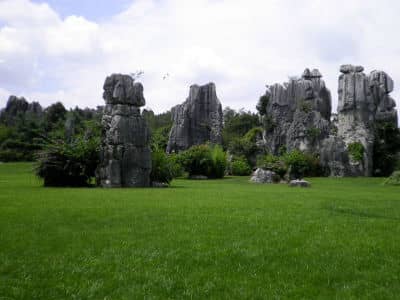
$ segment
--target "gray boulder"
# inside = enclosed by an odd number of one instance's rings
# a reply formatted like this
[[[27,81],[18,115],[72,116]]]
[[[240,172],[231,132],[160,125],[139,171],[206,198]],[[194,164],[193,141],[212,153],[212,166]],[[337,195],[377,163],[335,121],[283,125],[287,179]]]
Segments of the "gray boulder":
[[[297,180],[292,180],[289,182],[289,186],[292,187],[306,187],[306,188],[311,186],[311,185],[308,181],[296,179]]]
[[[257,168],[253,173],[250,179],[250,181],[257,183],[273,183],[274,181],[274,176],[276,176],[276,173],[272,171],[268,170],[265,170],[261,168]]]
[[[216,95],[216,88],[213,82],[203,86],[193,85],[190,88],[189,96],[185,102],[172,108],[173,125],[170,132],[167,148],[167,153],[175,152],[188,149],[192,146],[210,142],[214,144],[222,144],[223,115],[221,104]]]
[[[100,153],[100,164],[97,170],[97,179],[99,184],[104,187],[143,187],[150,186],[151,154],[149,145],[150,135],[146,122],[142,116],[139,107],[145,105],[145,99],[143,95],[143,86],[139,83],[135,83],[129,75],[113,74],[105,79],[103,97],[106,103],[103,112],[102,123],[103,131],[101,148]]]

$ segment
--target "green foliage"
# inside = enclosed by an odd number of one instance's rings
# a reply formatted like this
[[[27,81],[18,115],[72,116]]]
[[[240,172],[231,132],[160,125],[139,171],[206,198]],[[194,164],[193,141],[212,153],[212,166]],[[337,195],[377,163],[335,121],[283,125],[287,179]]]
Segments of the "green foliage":
[[[267,114],[267,109],[270,99],[269,95],[266,94],[266,95],[261,96],[257,105],[256,108],[260,115],[262,116]]]
[[[350,143],[347,148],[349,153],[354,161],[361,162],[363,161],[364,150],[364,146],[359,142],[352,142],[354,143]]]
[[[144,109],[142,113],[143,116],[147,122],[148,125],[151,131],[155,131],[156,130],[163,127],[171,127],[172,125],[172,118],[171,111],[169,111],[159,114],[155,114],[152,110],[146,109]]]
[[[246,138],[237,138],[233,140],[232,140],[228,148],[230,153],[236,156],[243,156],[247,159],[249,164],[253,163],[252,162],[252,158],[257,154],[258,150],[256,143]]]
[[[306,130],[306,134],[309,139],[314,143],[316,142],[318,138],[321,134],[321,130],[320,129],[315,127],[311,127]]]
[[[393,124],[389,123],[377,123],[375,129],[375,138],[373,154],[374,176],[388,176],[395,170],[397,165],[400,165],[400,161],[398,153],[400,152],[400,132],[399,128]]]
[[[210,178],[220,178],[224,177],[225,172],[227,163],[226,162],[226,154],[220,146],[212,146],[205,144],[207,145],[196,145],[185,151],[180,154],[180,160],[183,167],[186,172],[188,172],[189,176],[197,175],[201,175],[206,176]]]
[[[92,178],[94,177],[96,168],[99,162],[99,152],[100,140],[99,136],[93,135],[75,137],[72,141],[68,143],[63,140],[47,140],[43,150],[37,154],[37,163],[35,169],[37,175],[44,180],[44,186],[89,186]]]
[[[222,178],[224,177],[227,166],[227,159],[226,152],[224,152],[222,147],[218,145],[215,145],[211,147],[211,154],[212,164],[210,172],[208,176],[208,177],[215,178]]]
[[[152,132],[151,139],[151,146],[152,150],[156,150],[160,149],[165,151],[168,143],[171,126],[167,125],[156,129]]]
[[[10,138],[12,136],[13,132],[12,133],[12,128],[7,126],[3,125],[0,124],[0,145],[6,140]]]
[[[323,173],[323,171],[319,161],[319,158],[315,155],[297,150],[295,150],[288,152],[284,153],[280,156],[276,156],[269,154],[261,158],[258,162],[258,166],[264,169],[273,171],[282,178],[288,173],[290,178],[301,178],[305,176],[321,176]]]
[[[384,185],[393,185],[400,186],[400,171],[394,171],[391,176],[386,179],[384,183]]]
[[[260,127],[255,127],[251,129],[245,134],[244,138],[247,139],[247,140],[255,143],[257,140],[257,139],[262,137],[263,129]]]
[[[310,113],[312,111],[312,107],[311,103],[310,103],[305,100],[301,100],[299,106],[300,104],[300,110],[306,113]]]
[[[288,167],[290,178],[301,178],[305,176],[320,176],[322,173],[322,169],[320,165],[318,157],[314,155],[297,150],[295,150],[286,153],[283,157],[285,162]]]
[[[150,177],[151,182],[159,182],[169,184],[173,178],[179,175],[180,166],[178,165],[176,160],[168,155],[162,150],[152,150],[152,168],[151,172]]]
[[[210,167],[212,164],[211,152],[208,145],[196,145],[183,152],[180,154],[182,165],[185,171],[188,172],[189,176],[196,175],[201,175],[208,176]]]
[[[230,167],[231,171],[231,174],[235,176],[247,176],[251,174],[252,170],[250,166],[245,157],[233,157]]]
[[[267,154],[258,161],[258,166],[266,170],[270,170],[274,172],[282,178],[283,178],[287,171],[287,166],[285,162],[282,157],[275,156],[271,154]]]
[[[253,128],[258,127],[261,125],[259,120],[259,116],[251,112],[247,112],[243,110],[238,111],[238,112],[228,107],[224,109],[224,117],[223,140],[223,145],[224,149],[228,149],[230,144],[235,140],[245,137],[243,136]]]
[[[264,115],[262,119],[263,127],[267,132],[271,132],[276,126],[276,125],[273,120],[271,116]]]
[[[67,111],[64,106],[61,102],[57,102],[53,104],[46,108],[45,113],[45,120],[46,128],[47,130],[52,129],[58,126],[63,126],[67,115]]]

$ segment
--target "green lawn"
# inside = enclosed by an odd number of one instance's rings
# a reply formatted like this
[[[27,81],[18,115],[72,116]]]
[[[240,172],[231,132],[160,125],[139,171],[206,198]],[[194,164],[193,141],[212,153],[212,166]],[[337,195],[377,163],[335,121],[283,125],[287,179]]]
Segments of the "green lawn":
[[[313,299],[320,298],[343,299],[398,299],[400,294],[400,188],[381,186],[382,179],[372,178],[337,179],[311,179],[312,189],[289,188],[285,185],[258,185],[249,183],[247,178],[233,178],[205,181],[176,180],[169,189],[43,188],[32,174],[30,164],[0,164],[0,299],[172,299],[183,298],[206,299]]]

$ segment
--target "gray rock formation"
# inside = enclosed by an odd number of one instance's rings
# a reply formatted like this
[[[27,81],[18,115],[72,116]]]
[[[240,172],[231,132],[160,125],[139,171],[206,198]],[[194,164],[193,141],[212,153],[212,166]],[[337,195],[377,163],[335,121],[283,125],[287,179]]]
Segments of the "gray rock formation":
[[[14,126],[20,117],[28,118],[32,120],[41,118],[43,114],[43,110],[41,106],[38,102],[33,102],[29,103],[24,97],[18,97],[11,95],[8,100],[6,106],[0,113],[0,122],[1,122],[9,126]]]
[[[342,73],[339,78],[339,83],[338,92],[339,96],[338,103],[338,136],[342,139],[346,145],[347,149],[355,144],[361,144],[363,148],[363,158],[359,160],[354,159],[352,153],[349,153],[350,166],[349,173],[354,176],[371,176],[373,171],[373,146],[375,138],[375,128],[376,122],[389,122],[397,125],[397,113],[395,109],[396,103],[389,95],[393,90],[393,81],[384,71],[374,71],[368,76],[363,73],[364,68],[361,66],[344,65],[339,69]]]
[[[274,176],[277,174],[274,172],[269,170],[265,170],[261,168],[257,168],[253,173],[250,179],[250,181],[257,183],[273,183],[274,181]]]
[[[114,74],[105,79],[103,97],[106,103],[104,108],[102,121],[103,131],[103,138],[101,147],[100,164],[97,170],[97,179],[99,184],[104,187],[145,187],[150,185],[151,155],[149,144],[149,130],[145,121],[140,112],[140,107],[145,105],[145,99],[143,95],[143,86],[139,83],[134,83],[133,79],[128,75]]]
[[[289,186],[292,187],[303,187],[307,188],[311,186],[311,185],[308,181],[296,179],[297,180],[292,180],[289,182]]]
[[[214,144],[222,144],[223,115],[221,104],[216,95],[216,88],[214,83],[210,83],[202,86],[192,85],[190,88],[189,96],[185,102],[172,108],[173,125],[171,129],[167,149],[167,153],[175,152],[188,149],[192,146],[210,142]]]
[[[299,149],[302,150],[314,150],[320,148],[322,140],[326,138],[329,134],[330,128],[331,102],[331,96],[330,92],[326,87],[321,74],[316,68],[312,71],[306,68],[301,78],[291,78],[288,83],[280,84],[275,84],[268,87],[265,96],[268,100],[266,104],[265,112],[262,118],[265,130],[264,135],[264,141],[267,148],[270,153],[278,154],[279,150],[283,147],[287,150]]]
[[[342,65],[340,71],[338,94],[339,94],[337,113],[331,120],[331,96],[322,79],[319,71],[306,69],[300,79],[290,79],[289,83],[278,84],[268,87],[263,99],[258,106],[264,125],[264,143],[270,153],[277,154],[282,147],[288,151],[295,149],[306,151],[319,155],[321,163],[326,169],[328,174],[332,176],[371,176],[373,169],[373,147],[375,139],[375,129],[378,122],[390,123],[397,126],[397,113],[395,109],[396,103],[389,95],[393,90],[393,81],[388,74],[382,71],[374,71],[368,76],[363,73],[364,69],[362,66]]]

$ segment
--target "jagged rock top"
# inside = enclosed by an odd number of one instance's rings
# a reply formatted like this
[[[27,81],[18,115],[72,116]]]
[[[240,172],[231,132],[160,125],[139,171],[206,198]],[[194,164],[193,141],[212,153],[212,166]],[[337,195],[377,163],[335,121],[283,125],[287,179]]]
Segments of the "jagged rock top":
[[[341,66],[340,67],[340,72],[345,74],[352,73],[360,73],[364,71],[364,67],[362,66],[354,66],[350,64],[346,64]]]
[[[145,105],[145,99],[143,95],[143,85],[140,83],[135,83],[133,78],[129,75],[117,74],[113,74],[106,78],[103,88],[104,90],[103,97],[107,104],[122,104],[140,107]]]
[[[369,78],[370,86],[378,86],[387,94],[392,92],[394,88],[394,84],[393,80],[386,72],[377,70],[375,70],[370,73]]]
[[[309,80],[313,78],[322,78],[322,75],[318,69],[314,69],[311,71],[307,68],[306,68],[303,73],[302,76],[303,79],[305,79]]]
[[[189,97],[183,103],[172,108],[173,125],[171,129],[169,140],[167,148],[167,152],[174,152],[188,149],[192,146],[209,142],[219,145],[222,141],[222,133],[223,119],[222,106],[217,96],[215,84],[213,82],[200,86],[196,84],[190,86]]]

